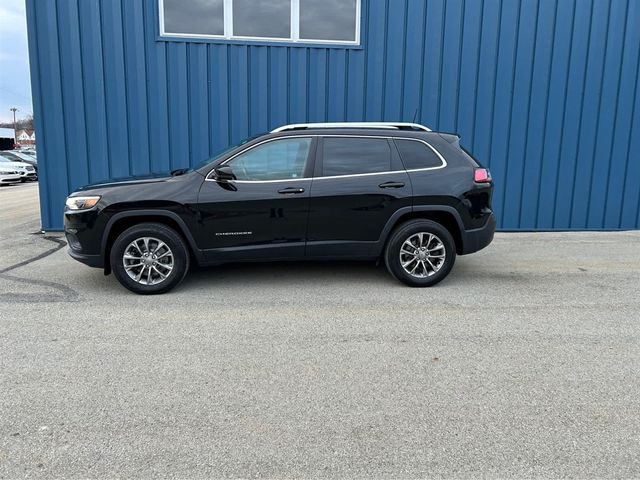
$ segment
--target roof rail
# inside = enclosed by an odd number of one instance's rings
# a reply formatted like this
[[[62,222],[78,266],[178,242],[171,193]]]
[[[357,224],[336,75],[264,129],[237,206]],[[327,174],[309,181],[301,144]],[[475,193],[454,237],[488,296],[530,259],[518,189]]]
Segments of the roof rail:
[[[276,133],[291,130],[318,129],[345,128],[364,129],[387,129],[410,130],[431,131],[431,129],[419,124],[414,123],[394,122],[339,122],[335,123],[310,123],[292,124],[279,127],[271,131],[271,133]]]

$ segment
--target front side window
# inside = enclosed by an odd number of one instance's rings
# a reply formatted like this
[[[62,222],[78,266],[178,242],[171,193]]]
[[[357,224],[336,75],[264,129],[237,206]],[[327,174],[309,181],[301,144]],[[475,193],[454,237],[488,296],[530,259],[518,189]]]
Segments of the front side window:
[[[281,180],[303,178],[308,160],[312,138],[291,138],[271,141],[257,146],[235,157],[226,164],[231,168],[237,180],[246,181],[260,181]]]
[[[328,137],[323,140],[322,171],[322,176],[334,176],[386,172],[391,170],[391,151],[387,140],[383,138],[352,138]]]
[[[280,41],[308,43],[350,44],[358,45],[360,41],[360,16],[361,0],[159,0],[161,36],[198,37],[226,39]]]

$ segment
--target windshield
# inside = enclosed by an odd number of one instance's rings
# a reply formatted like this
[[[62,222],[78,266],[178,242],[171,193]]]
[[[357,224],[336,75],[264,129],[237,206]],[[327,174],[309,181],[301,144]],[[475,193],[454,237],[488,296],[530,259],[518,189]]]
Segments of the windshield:
[[[7,155],[3,152],[4,153],[0,153],[0,162],[7,163],[19,162],[21,160],[20,159],[14,156]]]
[[[16,152],[2,151],[0,154],[0,159],[3,161],[25,162],[28,163],[37,163],[36,158],[28,156],[23,154],[21,155]]]
[[[197,170],[210,164],[214,162],[224,156],[231,151],[259,137],[263,135],[262,134],[249,137],[218,152],[208,159],[193,167],[189,170]]]

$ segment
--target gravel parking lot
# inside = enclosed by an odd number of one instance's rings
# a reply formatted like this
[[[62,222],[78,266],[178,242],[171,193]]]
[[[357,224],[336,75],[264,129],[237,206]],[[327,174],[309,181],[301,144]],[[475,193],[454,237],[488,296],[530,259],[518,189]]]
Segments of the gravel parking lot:
[[[177,290],[164,296],[142,297],[127,292],[112,278],[69,259],[57,235],[38,235],[37,184],[0,188],[0,478],[28,477],[481,477],[640,477],[640,232],[600,233],[498,234],[492,246],[475,255],[459,258],[452,274],[434,289],[410,289],[395,282],[381,265],[344,263],[233,265],[195,271]]]

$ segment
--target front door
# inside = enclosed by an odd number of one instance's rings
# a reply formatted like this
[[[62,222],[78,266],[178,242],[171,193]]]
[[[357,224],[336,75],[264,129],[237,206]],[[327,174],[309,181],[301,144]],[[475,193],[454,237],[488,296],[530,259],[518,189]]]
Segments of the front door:
[[[312,137],[290,137],[270,140],[252,146],[224,163],[232,172],[236,179],[227,181],[218,181],[213,178],[207,178],[199,193],[200,232],[199,241],[209,262],[266,259],[292,259],[304,256],[311,180],[311,156],[315,142]]]

